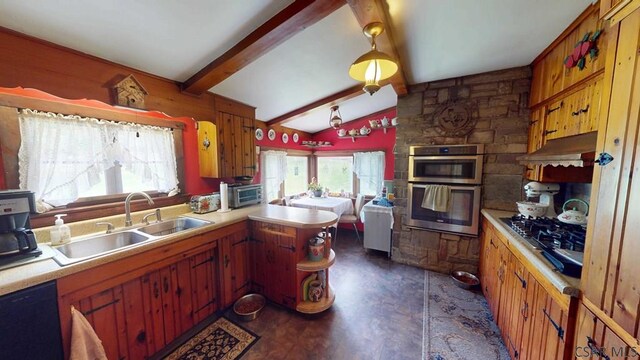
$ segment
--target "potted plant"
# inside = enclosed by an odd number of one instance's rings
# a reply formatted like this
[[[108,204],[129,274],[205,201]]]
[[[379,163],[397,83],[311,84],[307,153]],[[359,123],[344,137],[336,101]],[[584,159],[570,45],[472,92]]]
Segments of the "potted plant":
[[[314,196],[317,197],[321,197],[323,192],[322,190],[322,186],[318,183],[315,177],[313,179],[312,177],[312,182],[309,184],[308,189],[312,191]]]

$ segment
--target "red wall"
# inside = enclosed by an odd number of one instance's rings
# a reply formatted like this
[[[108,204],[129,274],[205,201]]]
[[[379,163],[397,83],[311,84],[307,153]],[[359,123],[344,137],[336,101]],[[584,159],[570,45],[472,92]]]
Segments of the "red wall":
[[[395,128],[387,128],[386,135],[382,129],[376,130],[372,130],[368,137],[355,138],[355,142],[351,142],[351,137],[341,138],[337,135],[337,130],[331,129],[324,130],[314,135],[312,140],[317,141],[329,141],[334,145],[330,147],[318,148],[317,151],[329,151],[352,150],[364,151],[383,150],[385,153],[385,180],[392,180],[394,177],[394,158],[393,149],[395,145]],[[360,119],[343,124],[343,128],[347,131],[354,128],[359,130],[363,126],[370,128],[369,120],[380,120],[386,116],[390,122],[392,118],[397,117],[395,108],[387,112],[371,116],[364,117]]]

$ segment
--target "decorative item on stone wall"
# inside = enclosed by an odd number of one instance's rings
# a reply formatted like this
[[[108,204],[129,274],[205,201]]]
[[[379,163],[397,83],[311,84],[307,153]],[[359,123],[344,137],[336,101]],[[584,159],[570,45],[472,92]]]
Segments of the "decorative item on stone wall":
[[[475,102],[465,101],[449,101],[437,107],[433,118],[436,131],[441,135],[451,137],[456,137],[465,136],[473,130],[477,122],[477,105]]]
[[[116,105],[138,109],[145,109],[145,98],[148,93],[144,87],[140,83],[132,74],[117,83],[112,87],[114,96],[114,101]]]
[[[578,42],[570,55],[565,58],[564,63],[566,68],[570,69],[576,66],[581,70],[585,69],[587,53],[592,61],[598,54],[598,48],[596,42],[603,30],[599,29],[593,33],[589,32],[585,34],[581,41]]]

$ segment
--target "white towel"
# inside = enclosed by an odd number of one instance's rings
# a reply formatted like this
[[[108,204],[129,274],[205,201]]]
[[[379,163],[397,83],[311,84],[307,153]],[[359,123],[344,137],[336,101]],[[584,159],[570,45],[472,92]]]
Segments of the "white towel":
[[[101,341],[90,324],[82,314],[72,306],[71,308],[72,330],[70,355],[69,359],[72,360],[102,360],[106,360],[107,357]]]
[[[423,200],[421,206],[426,209],[428,209],[439,212],[448,212],[450,207],[451,199],[451,190],[450,186],[444,185],[426,185]]]

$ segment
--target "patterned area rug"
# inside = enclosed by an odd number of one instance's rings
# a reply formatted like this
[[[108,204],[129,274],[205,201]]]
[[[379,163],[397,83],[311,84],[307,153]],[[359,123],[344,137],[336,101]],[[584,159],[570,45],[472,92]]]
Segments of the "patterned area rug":
[[[485,299],[480,292],[465,290],[458,287],[452,282],[448,275],[425,271],[425,279],[424,316],[423,359],[436,360],[483,359],[507,360],[510,358],[507,350],[500,336],[500,331],[492,320],[492,316]]]
[[[240,358],[260,337],[244,329],[225,318],[221,317],[190,339],[176,350],[165,358],[169,360],[231,360]]]

